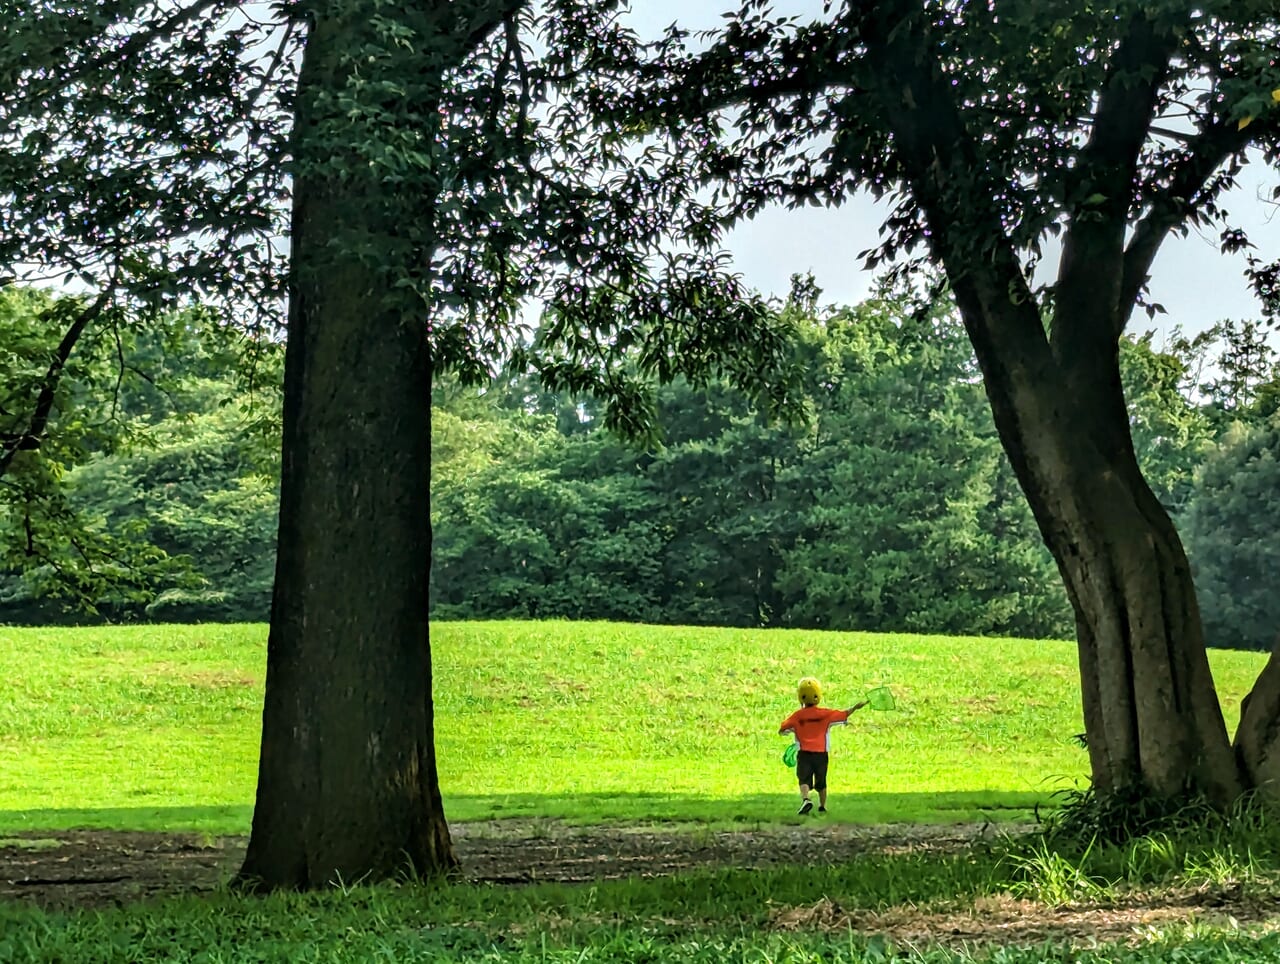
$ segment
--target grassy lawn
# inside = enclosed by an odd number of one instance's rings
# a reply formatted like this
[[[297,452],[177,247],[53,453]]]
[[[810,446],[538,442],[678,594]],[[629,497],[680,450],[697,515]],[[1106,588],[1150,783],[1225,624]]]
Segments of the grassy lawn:
[[[832,819],[858,822],[971,820],[1019,817],[1084,776],[1087,757],[1069,738],[1081,728],[1073,645],[1055,642],[775,630],[764,631],[552,622],[434,624],[432,634],[441,783],[451,821],[511,816],[555,817],[580,822],[640,821],[771,822],[791,814],[792,779],[778,758],[784,744],[776,725],[793,708],[795,679],[814,674],[826,683],[825,704],[846,707],[881,682],[892,686],[899,705],[893,712],[862,711],[833,736]],[[266,632],[262,625],[0,630],[0,831],[92,826],[244,833],[249,824],[256,771]],[[1263,654],[1215,653],[1211,656],[1229,726],[1264,659]],[[502,764],[479,786],[468,762],[481,754]]]
[[[1184,840],[1155,835],[1121,847],[1050,848],[1033,840],[996,837],[970,850],[875,852],[846,863],[747,869],[731,867],[583,885],[400,885],[252,899],[229,893],[101,910],[43,912],[0,901],[0,962],[195,962],[644,962],[838,964],[868,961],[1127,964],[1279,962],[1280,837],[1266,821],[1242,820],[1221,827],[1190,827]],[[451,820],[522,816],[595,823],[665,820],[720,826],[793,823],[791,774],[781,765],[777,723],[792,709],[794,681],[809,673],[825,680],[829,705],[849,705],[874,685],[888,683],[899,700],[894,712],[862,712],[833,738],[833,820],[934,822],[1017,817],[1085,774],[1086,756],[1070,739],[1080,728],[1073,646],[1064,643],[827,633],[510,622],[433,626],[441,779]],[[254,784],[266,631],[261,625],[0,631],[0,833],[51,831],[22,845],[57,847],[56,831],[71,826],[243,833],[248,829]],[[1214,653],[1211,657],[1229,725],[1263,661],[1261,654]],[[476,786],[466,762],[480,753],[505,764],[487,784]]]

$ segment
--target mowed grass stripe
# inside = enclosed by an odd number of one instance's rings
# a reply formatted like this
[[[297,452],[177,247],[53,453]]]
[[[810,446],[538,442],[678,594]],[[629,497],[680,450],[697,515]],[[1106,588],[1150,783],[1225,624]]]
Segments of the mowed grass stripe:
[[[814,674],[826,683],[825,704],[846,707],[881,682],[892,686],[899,703],[895,712],[862,711],[833,735],[832,818],[864,821],[964,819],[1023,812],[1054,789],[1084,778],[1088,759],[1069,737],[1081,729],[1074,645],[1060,642],[780,630],[746,630],[556,622],[487,622],[432,625],[440,776],[450,819],[535,815],[580,820],[772,820],[790,814],[792,779],[781,763],[777,723],[793,708],[795,679]],[[0,829],[34,829],[84,825],[245,832],[256,778],[266,627],[210,625],[71,629],[0,629]],[[1230,726],[1265,657],[1260,654],[1215,652],[1211,658]]]

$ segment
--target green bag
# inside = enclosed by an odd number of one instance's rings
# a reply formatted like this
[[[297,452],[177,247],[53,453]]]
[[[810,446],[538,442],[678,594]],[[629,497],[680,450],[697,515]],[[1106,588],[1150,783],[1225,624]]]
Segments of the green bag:
[[[793,742],[786,747],[782,754],[782,762],[788,767],[795,767],[798,754],[798,744]]]

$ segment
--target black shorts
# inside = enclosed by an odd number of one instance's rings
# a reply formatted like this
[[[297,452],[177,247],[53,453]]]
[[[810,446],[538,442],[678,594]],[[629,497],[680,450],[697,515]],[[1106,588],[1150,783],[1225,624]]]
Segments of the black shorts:
[[[819,752],[799,750],[797,756],[796,771],[799,784],[808,785],[812,789],[821,791],[826,789],[829,755],[827,751]]]

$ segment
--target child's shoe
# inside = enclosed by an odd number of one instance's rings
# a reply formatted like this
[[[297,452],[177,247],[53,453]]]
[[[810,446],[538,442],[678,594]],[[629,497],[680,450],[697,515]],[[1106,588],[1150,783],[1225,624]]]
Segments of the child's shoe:
[[[813,810],[813,803],[809,800],[804,800],[798,811],[798,815],[807,815]]]

